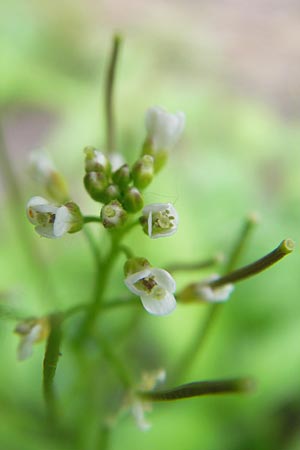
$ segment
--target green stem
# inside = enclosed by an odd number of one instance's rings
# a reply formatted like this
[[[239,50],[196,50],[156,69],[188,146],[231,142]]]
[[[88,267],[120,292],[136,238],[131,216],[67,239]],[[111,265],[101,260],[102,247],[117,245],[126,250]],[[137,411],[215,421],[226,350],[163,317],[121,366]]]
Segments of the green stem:
[[[83,232],[85,236],[90,247],[92,253],[94,257],[97,267],[101,264],[101,260],[100,251],[94,236],[89,229],[85,227],[83,230]]]
[[[54,387],[54,379],[59,358],[60,354],[60,347],[62,335],[61,328],[61,315],[55,314],[49,317],[51,330],[47,342],[45,355],[43,365],[43,387],[44,397],[46,404],[49,417],[52,422],[56,421],[57,414],[57,410],[56,397]]]
[[[177,263],[169,265],[166,269],[168,272],[183,271],[195,271],[205,269],[210,267],[223,261],[223,254],[218,254],[213,257],[206,260],[201,261],[193,263]]]
[[[242,393],[251,391],[254,384],[252,380],[247,378],[246,379],[241,378],[237,379],[221,380],[194,382],[182,385],[171,389],[155,391],[139,391],[138,394],[141,398],[153,401],[169,401],[189,398],[197,396],[220,394]]]
[[[257,214],[253,213],[246,217],[243,225],[239,235],[235,243],[232,248],[232,250],[228,258],[228,260],[224,270],[225,274],[232,271],[236,266],[239,259],[244,250],[253,230],[258,223],[258,219]]]
[[[101,218],[97,216],[85,216],[83,217],[84,223],[85,224],[93,222],[101,223]]]
[[[215,280],[208,282],[207,285],[213,288],[217,288],[229,283],[235,283],[243,280],[247,278],[255,275],[265,270],[293,251],[295,247],[294,242],[290,239],[286,239],[281,242],[278,247],[271,252],[260,259],[250,264],[228,274]]]
[[[115,35],[113,38],[112,48],[106,76],[105,91],[105,107],[106,129],[106,146],[108,153],[112,153],[115,149],[115,125],[113,103],[113,93],[115,77],[118,56],[122,39],[120,35]]]
[[[102,334],[99,339],[99,343],[104,355],[108,362],[110,362],[117,376],[125,388],[127,389],[133,386],[133,382],[132,377],[129,371],[126,366],[113,349],[113,347],[105,337]]]

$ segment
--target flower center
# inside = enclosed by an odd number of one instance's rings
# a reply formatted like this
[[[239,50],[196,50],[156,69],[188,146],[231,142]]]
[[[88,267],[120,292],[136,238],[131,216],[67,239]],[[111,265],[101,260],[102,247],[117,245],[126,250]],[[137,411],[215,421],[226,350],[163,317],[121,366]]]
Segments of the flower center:
[[[148,294],[152,293],[152,291],[157,285],[157,284],[153,276],[149,276],[151,277],[146,277],[136,282],[135,285],[138,289],[140,289],[144,291]]]
[[[158,229],[161,230],[168,230],[173,227],[173,223],[174,217],[169,215],[170,211],[168,210],[164,210],[166,211],[161,211],[157,213],[153,214],[153,226]]]

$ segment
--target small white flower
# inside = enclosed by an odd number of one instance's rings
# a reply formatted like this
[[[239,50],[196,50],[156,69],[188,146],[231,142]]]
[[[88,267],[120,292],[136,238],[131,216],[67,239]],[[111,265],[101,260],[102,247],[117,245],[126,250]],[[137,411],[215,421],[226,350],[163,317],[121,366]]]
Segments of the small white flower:
[[[185,122],[185,114],[182,112],[178,112],[174,114],[167,113],[165,110],[159,107],[152,107],[147,110],[145,120],[146,129],[148,134],[148,138],[151,142],[153,150],[167,150],[171,148],[178,140],[184,128]]]
[[[140,220],[143,226],[144,231],[148,234],[150,238],[154,239],[173,235],[177,230],[179,220],[177,212],[174,207],[171,203],[163,204],[159,203],[157,204],[152,204],[148,205],[143,209],[142,213],[143,215]]]
[[[150,267],[127,276],[125,280],[125,283],[129,290],[140,297],[144,307],[150,314],[157,315],[166,315],[172,312],[176,306],[176,301],[173,294],[176,289],[176,282],[166,270]]]
[[[58,238],[71,231],[76,224],[77,221],[79,225],[81,213],[76,211],[74,215],[71,211],[72,207],[70,202],[70,207],[66,206],[55,206],[42,197],[35,197],[31,198],[27,204],[27,216],[29,220],[35,227],[36,232],[42,236],[49,238]]]
[[[47,183],[49,179],[56,170],[54,164],[50,158],[44,150],[36,150],[31,152],[29,158],[29,169],[32,176],[35,181],[41,184]]]
[[[230,294],[234,289],[234,284],[226,284],[226,285],[214,288],[208,285],[205,285],[206,282],[217,280],[220,276],[218,274],[214,274],[202,282],[196,285],[196,293],[199,297],[199,299],[204,301],[211,302],[223,302],[229,299]]]
[[[147,401],[140,398],[133,392],[129,398],[129,402],[131,405],[131,412],[135,420],[138,427],[141,431],[146,431],[150,429],[152,425],[146,420],[145,416],[145,412],[150,412],[152,409],[152,405],[150,401]],[[145,391],[149,391],[155,388],[159,384],[163,383],[166,378],[166,373],[164,369],[161,369],[156,371],[144,373],[142,377],[142,381],[139,387],[140,390]]]
[[[18,360],[24,360],[28,358],[32,355],[33,351],[33,346],[34,344],[46,339],[49,335],[50,329],[48,321],[45,317],[40,319],[32,319],[26,320],[18,324],[16,328],[15,327],[15,332],[20,335],[21,339],[17,351]]]

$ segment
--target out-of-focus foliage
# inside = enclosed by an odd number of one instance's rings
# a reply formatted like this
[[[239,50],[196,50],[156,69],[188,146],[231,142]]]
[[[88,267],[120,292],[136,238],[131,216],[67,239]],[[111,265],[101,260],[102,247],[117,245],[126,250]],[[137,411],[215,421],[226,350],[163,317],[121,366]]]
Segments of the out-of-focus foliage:
[[[0,33],[1,74],[0,79],[1,120],[7,148],[21,192],[20,204],[11,193],[5,176],[1,176],[1,200],[0,321],[1,382],[0,386],[0,449],[74,449],[66,428],[64,438],[48,434],[41,392],[43,345],[37,346],[31,359],[23,363],[16,361],[17,337],[12,333],[15,323],[12,317],[14,309],[26,316],[39,315],[89,299],[93,281],[93,263],[83,236],[71,235],[62,240],[48,241],[34,235],[23,214],[26,200],[33,195],[43,195],[26,175],[27,153],[38,146],[46,147],[68,179],[75,200],[86,214],[97,211],[82,187],[84,145],[103,145],[102,83],[106,56],[114,28],[122,26],[125,40],[119,67],[116,100],[119,149],[134,162],[144,135],[144,110],[155,104],[186,112],[187,122],[184,138],[174,153],[168,166],[158,177],[147,193],[147,202],[173,201],[180,215],[180,228],[177,235],[163,241],[149,241],[141,232],[130,239],[133,246],[142,250],[160,267],[172,261],[201,260],[219,251],[228,252],[247,213],[254,210],[260,213],[261,219],[241,263],[248,263],[269,251],[283,238],[290,237],[298,241],[300,216],[299,190],[300,144],[299,116],[286,117],[287,100],[282,110],[275,91],[269,102],[239,85],[240,78],[227,80],[230,65],[236,62],[221,57],[222,50],[211,37],[212,17],[209,29],[200,33],[187,3],[185,9],[171,2],[152,4],[151,15],[146,4],[138,7],[140,18],[135,22],[129,18],[135,9],[135,2],[107,2],[101,5],[90,2],[44,2],[11,0],[2,6]],[[154,428],[148,433],[139,432],[129,415],[122,419],[110,437],[110,449],[226,449],[230,450],[277,449],[299,449],[300,399],[299,382],[300,360],[299,333],[299,249],[295,254],[256,278],[239,285],[212,329],[204,350],[185,380],[251,375],[258,380],[256,392],[250,396],[203,398],[155,406],[150,418]],[[129,349],[135,356],[135,372],[162,366],[171,370],[199,327],[205,314],[205,306],[178,306],[175,314],[162,319],[144,314],[132,327],[130,314],[116,318],[114,311],[107,313],[106,326],[120,334],[117,350],[121,354]],[[76,411],[84,430],[77,448],[90,449],[97,430],[97,421],[88,411],[97,409],[97,404],[80,403],[81,384],[73,385],[75,363],[70,344],[64,343],[56,381],[58,394],[62,395],[66,423],[71,423]],[[112,374],[101,360],[95,373],[86,372],[94,391]],[[122,268],[118,265],[111,288],[112,297],[124,291],[120,276]],[[105,400],[109,413],[113,412],[118,400],[117,392],[115,398]],[[40,273],[37,247],[46,267],[46,278]],[[126,340],[121,336],[126,326],[135,330]],[[222,37],[222,19],[215,20],[215,29]],[[279,19],[262,11],[266,20]],[[203,10],[208,17],[207,5],[203,1]],[[268,66],[267,56],[260,64]],[[200,20],[201,8],[195,10]],[[232,20],[239,22],[238,13]]]

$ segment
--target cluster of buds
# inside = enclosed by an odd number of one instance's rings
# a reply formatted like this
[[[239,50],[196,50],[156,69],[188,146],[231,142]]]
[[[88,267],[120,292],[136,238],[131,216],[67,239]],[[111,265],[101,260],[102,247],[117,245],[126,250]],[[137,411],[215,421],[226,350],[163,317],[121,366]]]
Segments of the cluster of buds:
[[[93,147],[89,146],[84,149],[85,155],[85,169],[84,184],[87,191],[94,200],[104,204],[101,213],[102,224],[107,228],[116,228],[125,224],[129,214],[134,214],[142,210],[144,205],[143,190],[148,187],[157,171],[161,169],[167,158],[168,152],[179,138],[184,126],[184,113],[169,114],[159,107],[153,107],[147,111],[145,120],[147,135],[141,156],[130,166],[119,157],[118,164],[113,164],[117,154],[107,155]],[[163,235],[168,235],[169,231],[176,229],[177,213],[169,206],[169,213],[164,213],[162,209],[166,210],[164,204],[159,210],[159,205],[150,205],[143,210],[143,218],[141,222],[145,231],[151,237],[159,237]],[[150,214],[153,209],[153,227],[148,225]],[[159,230],[163,230],[160,234]]]

